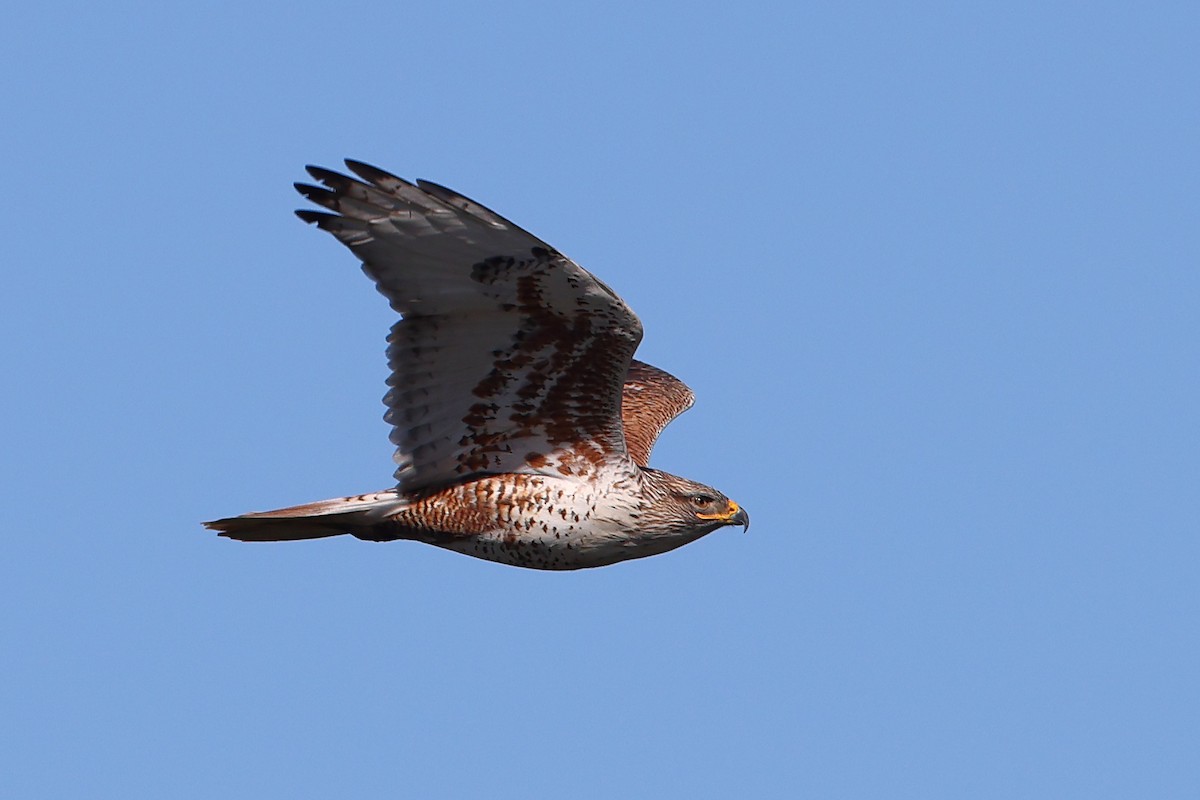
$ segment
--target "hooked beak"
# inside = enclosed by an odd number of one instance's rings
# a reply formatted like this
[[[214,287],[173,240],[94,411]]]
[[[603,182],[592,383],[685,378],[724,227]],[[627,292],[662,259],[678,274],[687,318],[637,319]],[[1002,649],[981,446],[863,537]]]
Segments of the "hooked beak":
[[[748,530],[749,524],[749,514],[735,502],[730,499],[727,510],[723,513],[710,515],[704,514],[696,515],[703,519],[708,519],[719,520],[722,524],[731,525],[743,525],[744,532]]]
[[[750,524],[750,518],[748,513],[734,502],[730,500],[731,512],[732,512],[728,519],[728,523],[732,525],[739,524],[743,526],[743,533],[747,532]]]

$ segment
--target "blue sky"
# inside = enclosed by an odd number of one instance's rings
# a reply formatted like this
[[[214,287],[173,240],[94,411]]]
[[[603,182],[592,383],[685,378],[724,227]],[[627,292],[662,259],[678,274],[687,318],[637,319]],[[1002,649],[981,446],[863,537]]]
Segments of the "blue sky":
[[[1200,14],[1192,4],[740,4],[721,9],[682,4],[362,4],[26,4],[9,11],[1,36],[4,293],[0,330],[4,557],[0,562],[0,710],[8,740],[0,750],[0,795],[15,797],[831,797],[1194,797],[1200,789],[1200,665],[1198,568],[1200,212]],[[577,259],[621,293],[646,323],[641,355],[693,386],[699,402],[663,435],[654,465],[717,485],[753,513],[752,531],[726,530],[666,556],[570,575],[516,570],[409,543],[375,545],[349,540],[255,546],[215,538],[200,520],[389,486],[392,463],[381,404],[388,309],[344,249],[291,216],[304,163],[335,166],[346,155],[451,186],[496,209]]]

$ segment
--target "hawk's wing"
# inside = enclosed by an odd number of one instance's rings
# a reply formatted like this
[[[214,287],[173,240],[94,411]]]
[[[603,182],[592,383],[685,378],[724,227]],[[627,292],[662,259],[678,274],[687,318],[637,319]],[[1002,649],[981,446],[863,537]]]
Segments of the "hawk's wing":
[[[398,466],[396,476],[402,489],[409,490],[457,481],[474,474],[516,472],[587,476],[606,463],[628,462],[621,422],[622,385],[643,332],[639,319],[611,289],[548,245],[489,210],[445,188],[419,180],[415,185],[366,164],[345,162],[361,180],[311,166],[308,172],[328,188],[297,184],[297,189],[312,201],[336,213],[301,210],[297,215],[331,233],[362,259],[364,269],[403,319],[393,326],[389,339],[390,390],[385,398]]]
[[[671,374],[638,360],[632,360],[623,391],[622,413],[626,444],[629,455],[640,467],[648,466],[649,455],[658,437],[669,422],[692,406],[695,398],[691,389]]]

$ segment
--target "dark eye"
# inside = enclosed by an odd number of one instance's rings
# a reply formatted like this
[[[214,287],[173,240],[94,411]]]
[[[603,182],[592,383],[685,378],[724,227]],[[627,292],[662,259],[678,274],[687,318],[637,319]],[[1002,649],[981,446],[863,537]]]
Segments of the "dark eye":
[[[703,507],[707,507],[716,502],[716,498],[705,494],[696,494],[692,496],[692,501],[698,506]]]

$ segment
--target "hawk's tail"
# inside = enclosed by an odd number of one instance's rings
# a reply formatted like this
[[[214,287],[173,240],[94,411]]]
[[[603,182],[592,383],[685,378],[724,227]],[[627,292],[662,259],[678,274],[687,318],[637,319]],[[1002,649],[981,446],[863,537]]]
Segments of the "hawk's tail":
[[[406,503],[395,489],[382,492],[328,500],[265,512],[258,512],[204,523],[205,527],[218,531],[219,535],[241,541],[289,541],[322,538],[345,534],[368,534],[371,528],[386,521],[387,516],[403,507]]]

